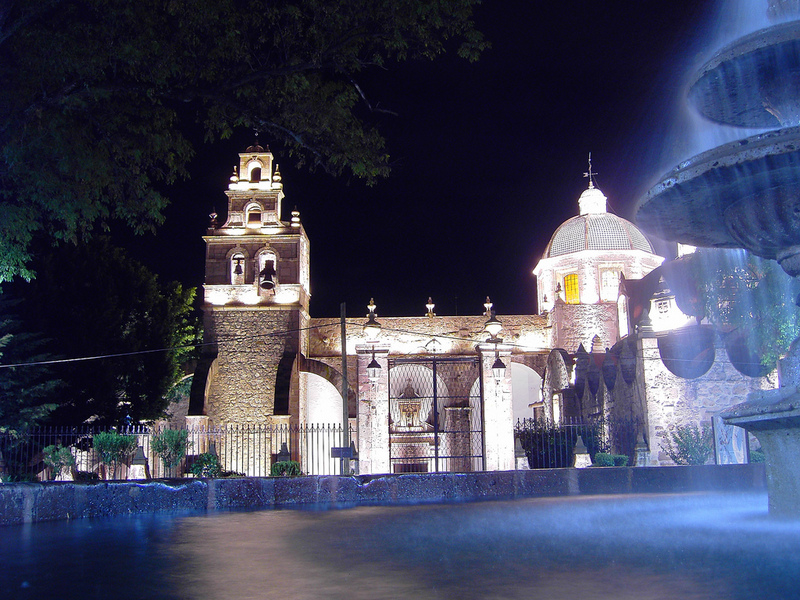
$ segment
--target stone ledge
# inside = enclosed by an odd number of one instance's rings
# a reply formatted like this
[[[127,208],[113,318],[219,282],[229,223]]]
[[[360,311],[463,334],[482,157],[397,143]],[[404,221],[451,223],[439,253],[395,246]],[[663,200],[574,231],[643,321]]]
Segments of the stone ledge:
[[[257,509],[319,505],[334,507],[394,504],[443,503],[591,494],[672,493],[702,491],[742,491],[767,490],[764,464],[682,467],[622,467],[465,473],[444,473],[371,476],[316,476],[289,478],[190,479],[128,482],[107,482],[96,484],[64,482],[0,484],[0,525],[160,511]]]

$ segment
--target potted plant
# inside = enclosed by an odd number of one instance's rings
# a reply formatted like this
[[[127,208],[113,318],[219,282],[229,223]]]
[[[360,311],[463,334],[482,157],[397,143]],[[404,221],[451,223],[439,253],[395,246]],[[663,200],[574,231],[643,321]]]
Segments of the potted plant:
[[[153,451],[160,457],[165,470],[170,475],[174,475],[174,469],[181,461],[185,457],[187,449],[193,443],[188,440],[188,430],[184,429],[177,430],[173,429],[163,429],[152,435],[150,443]]]
[[[112,467],[112,478],[116,479],[118,474],[118,467],[122,463],[133,453],[137,446],[137,440],[136,436],[128,435],[122,435],[114,431],[96,433],[93,437],[93,446],[101,462],[106,468]]]

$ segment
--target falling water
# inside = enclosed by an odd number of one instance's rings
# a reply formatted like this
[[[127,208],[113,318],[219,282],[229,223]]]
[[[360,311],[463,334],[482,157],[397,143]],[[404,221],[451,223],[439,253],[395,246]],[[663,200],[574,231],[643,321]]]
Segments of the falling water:
[[[750,128],[723,126],[712,122],[698,112],[688,101],[688,89],[696,73],[716,52],[742,37],[770,26],[796,19],[797,15],[768,16],[767,0],[718,0],[713,11],[709,11],[704,21],[695,24],[693,37],[695,41],[690,46],[691,56],[677,57],[672,65],[672,74],[664,77],[669,83],[664,89],[668,96],[665,100],[664,105],[656,110],[668,121],[662,138],[656,143],[660,153],[651,160],[659,166],[654,169],[653,180],[647,183],[649,188],[675,165],[686,159],[727,143],[746,138],[768,130],[761,128]]]

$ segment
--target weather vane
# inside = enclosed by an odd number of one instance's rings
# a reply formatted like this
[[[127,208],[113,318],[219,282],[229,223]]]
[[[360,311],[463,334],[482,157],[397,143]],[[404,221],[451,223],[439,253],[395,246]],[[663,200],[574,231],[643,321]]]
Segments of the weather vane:
[[[583,174],[584,177],[589,179],[589,187],[590,189],[594,187],[593,180],[593,176],[598,174],[592,170],[592,163],[591,152],[589,152],[588,157],[588,171]]]

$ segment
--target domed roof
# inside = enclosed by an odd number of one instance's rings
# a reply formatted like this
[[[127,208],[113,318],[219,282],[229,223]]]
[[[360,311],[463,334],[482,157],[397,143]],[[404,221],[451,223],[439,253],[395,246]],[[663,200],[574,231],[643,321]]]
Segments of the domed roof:
[[[582,193],[579,202],[581,214],[566,221],[555,231],[544,254],[544,258],[556,257],[585,250],[640,250],[650,253],[654,253],[653,247],[641,231],[630,222],[616,215],[606,212],[606,196],[590,182],[590,187]]]

